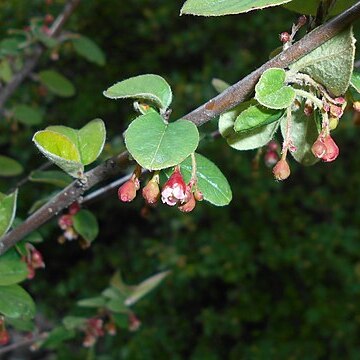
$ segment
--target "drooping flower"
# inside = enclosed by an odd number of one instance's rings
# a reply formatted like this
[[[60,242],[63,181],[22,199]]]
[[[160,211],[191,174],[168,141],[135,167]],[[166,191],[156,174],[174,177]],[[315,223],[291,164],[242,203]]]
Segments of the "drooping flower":
[[[331,162],[335,160],[338,157],[339,153],[339,149],[337,145],[330,135],[329,135],[325,137],[324,137],[323,141],[326,148],[326,153],[322,158],[323,161],[326,162]]]
[[[160,195],[159,183],[158,178],[160,177],[156,174],[147,184],[143,189],[142,192],[143,198],[145,199],[146,203],[150,205],[154,205],[159,199]]]
[[[190,212],[194,209],[196,205],[196,201],[193,193],[191,191],[190,193],[187,197],[187,201],[182,205],[178,207],[179,210],[183,212]]]
[[[183,178],[179,168],[178,165],[168,180],[163,186],[161,194],[162,202],[172,206],[176,205],[178,202],[183,203],[186,201],[186,185]]]
[[[290,169],[288,164],[286,160],[284,159],[280,159],[274,167],[273,169],[273,173],[276,180],[284,180],[289,177],[290,173]]]
[[[121,186],[119,187],[118,192],[118,196],[121,201],[126,202],[131,202],[136,197],[136,193],[137,191],[140,187],[140,183],[138,178],[137,178],[135,174],[133,174],[133,176]]]
[[[321,136],[319,136],[312,146],[311,150],[314,156],[320,159],[322,159],[326,153],[326,147]]]

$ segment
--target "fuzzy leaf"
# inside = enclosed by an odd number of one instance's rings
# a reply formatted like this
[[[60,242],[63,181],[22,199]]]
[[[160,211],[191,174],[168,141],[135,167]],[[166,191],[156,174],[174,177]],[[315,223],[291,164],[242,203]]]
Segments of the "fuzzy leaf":
[[[10,318],[21,318],[26,319],[33,318],[35,314],[35,305],[32,298],[30,296],[25,290],[18,285],[9,285],[7,286],[0,286],[0,313]]]
[[[323,85],[332,93],[336,96],[344,94],[348,88],[353,70],[353,66],[355,53],[355,41],[351,27],[343,31],[300,59],[290,66],[291,72],[302,72],[308,74],[316,81]]]
[[[30,173],[29,180],[34,182],[45,183],[57,186],[62,188],[67,186],[68,185],[72,182],[72,178],[63,172],[54,170],[46,171],[35,170]]]
[[[131,98],[151,101],[157,105],[162,110],[166,110],[170,105],[172,101],[172,92],[168,83],[160,76],[152,74],[146,74],[130,78],[117,83],[112,86],[105,91],[103,95],[111,99],[118,99]]]
[[[0,286],[16,284],[27,278],[28,272],[27,266],[25,262],[21,261],[19,254],[17,253],[15,249],[11,249],[0,257]]]
[[[75,89],[72,83],[65,77],[59,73],[55,71],[51,70],[44,70],[39,73],[39,78],[42,83],[52,92],[57,95],[63,97],[72,97],[75,93]]]
[[[156,113],[148,113],[137,118],[130,124],[125,134],[125,143],[129,152],[138,163],[143,167],[149,170],[158,170],[170,167],[178,164],[191,154],[197,148],[199,141],[199,134],[197,128],[192,122],[185,120],[179,120],[166,125],[160,115]]]
[[[292,1],[290,0],[187,0],[183,6],[181,10],[180,14],[187,14],[205,16],[218,16],[243,13],[258,9],[262,9],[268,7],[276,6]]]
[[[88,210],[80,210],[80,211],[76,213],[73,217],[73,224],[75,231],[81,235],[86,241],[91,242],[96,238],[99,232],[99,228],[97,220],[95,216]]]
[[[233,148],[237,150],[249,150],[258,148],[263,146],[267,144],[273,137],[277,130],[279,125],[279,121],[250,130],[246,132],[240,133],[236,133],[234,130],[234,125],[235,121],[240,114],[251,105],[254,103],[250,101],[241,104],[233,109],[221,115],[219,119],[219,130],[221,134],[226,140],[229,145]]]
[[[197,184],[199,189],[203,194],[205,200],[216,206],[224,206],[229,204],[232,199],[232,192],[228,181],[218,167],[212,162],[210,160],[199,154],[195,154],[197,171],[196,172],[198,180]],[[190,157],[181,163],[181,172],[184,178],[185,182],[190,182],[192,167],[191,157]],[[168,175],[170,177],[170,171]]]
[[[278,68],[272,68],[265,71],[261,76],[258,82],[255,87],[255,99],[262,105],[268,108],[273,109],[283,109],[291,105],[295,98],[295,92],[293,88],[289,86],[284,85],[286,76],[285,70]]]
[[[356,70],[354,70],[351,77],[350,83],[355,90],[359,93],[360,93],[360,72]]]
[[[8,195],[0,193],[0,237],[4,235],[9,229],[13,223],[16,211],[17,201],[17,196],[18,192],[17,190],[9,195]]]
[[[106,59],[105,60],[105,55],[99,46],[93,41],[87,37],[83,36],[80,36],[72,40],[73,45],[75,50],[79,55],[84,57],[85,59],[98,65],[101,66],[105,65]]]
[[[6,156],[4,156],[0,155],[0,177],[10,177],[19,175],[23,172],[23,168],[21,164],[15,160]]]
[[[43,119],[43,114],[40,110],[33,107],[31,107],[27,105],[18,105],[13,108],[14,117],[15,119],[22,123],[26,125],[37,125],[41,123]]]

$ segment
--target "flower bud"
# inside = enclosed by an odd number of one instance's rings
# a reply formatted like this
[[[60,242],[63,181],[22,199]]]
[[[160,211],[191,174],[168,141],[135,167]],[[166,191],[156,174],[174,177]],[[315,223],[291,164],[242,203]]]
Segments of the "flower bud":
[[[28,273],[27,278],[27,279],[32,280],[34,278],[36,273],[35,270],[31,264],[27,264]]]
[[[172,175],[164,185],[161,194],[162,198],[162,202],[172,206],[176,205],[180,201],[182,204],[186,199],[186,185],[180,171],[179,167],[176,167]]]
[[[68,209],[68,213],[71,215],[74,215],[79,212],[81,208],[80,209],[80,204],[76,201],[70,205]]]
[[[290,39],[290,34],[287,32],[282,32],[279,36],[281,42],[283,43],[287,43]]]
[[[353,108],[356,112],[360,112],[360,101],[357,101],[353,102]]]
[[[108,334],[112,336],[116,335],[117,331],[115,323],[111,321],[112,322],[108,322],[105,326],[105,329]]]
[[[190,212],[194,209],[196,205],[196,201],[193,193],[191,192],[189,196],[189,200],[184,204],[178,207],[179,210],[183,212]]]
[[[343,110],[341,106],[337,106],[333,104],[331,104],[330,107],[330,115],[333,117],[341,118],[343,114]]]
[[[150,180],[147,185],[143,188],[142,193],[143,197],[145,200],[147,204],[151,205],[155,204],[158,200],[160,196],[160,191],[158,183],[154,180]]]
[[[68,241],[74,240],[78,238],[78,234],[73,227],[68,227],[70,228],[66,229],[63,235],[64,235],[65,239],[70,240]]]
[[[336,129],[339,123],[339,118],[337,117],[330,117],[329,120],[329,129],[332,130]]]
[[[50,14],[46,14],[44,18],[44,23],[48,25],[52,23],[54,20],[54,16]]]
[[[71,227],[73,224],[72,216],[67,214],[63,215],[61,215],[58,220],[58,224],[60,228],[60,229],[65,230]]]
[[[266,166],[270,168],[271,167],[272,167],[278,162],[279,158],[277,152],[273,151],[267,151],[264,157],[264,161]]]
[[[277,151],[279,149],[279,145],[275,140],[271,140],[267,145],[267,150],[270,151]]]
[[[31,254],[31,264],[34,269],[43,268],[45,268],[45,263],[44,263],[42,255],[38,250],[34,249]]]
[[[274,167],[273,169],[273,173],[276,180],[284,180],[288,178],[290,174],[290,169],[288,164],[286,160],[284,159],[280,159]]]
[[[334,101],[339,104],[341,105],[345,105],[346,103],[346,99],[343,97],[342,96],[334,98]]]
[[[130,313],[128,317],[128,325],[129,331],[134,332],[138,330],[141,325],[141,323],[139,319],[138,319],[134,313]]]
[[[338,157],[339,153],[339,149],[335,142],[329,134],[328,136],[324,137],[323,141],[325,146],[326,146],[326,153],[322,158],[323,161],[327,162],[331,162],[335,160]]]
[[[195,200],[198,201],[202,201],[204,198],[204,196],[202,192],[198,189],[196,189],[194,193]]]
[[[301,15],[298,19],[297,25],[300,26],[300,27],[305,25],[307,21],[307,17],[305,15]]]
[[[313,154],[316,158],[322,159],[323,157],[326,153],[326,147],[320,135],[317,140],[316,140],[312,146],[311,150]]]
[[[88,348],[92,347],[95,344],[97,339],[94,335],[90,334],[86,334],[86,335],[83,341],[82,345],[87,348]]]
[[[9,334],[7,330],[2,330],[0,333],[0,346],[2,346],[8,344],[10,340],[10,338]]]
[[[123,184],[123,185],[119,187],[118,191],[118,195],[119,199],[120,200],[124,202],[129,202],[133,201],[136,196],[137,186],[134,180],[135,179],[131,179],[127,181]]]

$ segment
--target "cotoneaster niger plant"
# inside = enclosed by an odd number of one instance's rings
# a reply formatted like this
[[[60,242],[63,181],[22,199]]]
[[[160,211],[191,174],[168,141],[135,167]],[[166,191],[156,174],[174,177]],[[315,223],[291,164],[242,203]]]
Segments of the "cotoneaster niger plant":
[[[320,161],[331,162],[337,159],[340,152],[335,140],[335,130],[345,110],[352,107],[360,112],[360,73],[354,72],[355,40],[350,24],[310,52],[304,53],[286,67],[271,67],[261,73],[251,97],[221,112],[218,123],[219,131],[230,147],[241,151],[265,148],[264,157],[265,164],[271,167],[276,180],[284,180],[291,175],[289,156],[307,167]],[[197,151],[200,139],[197,126],[205,121],[191,121],[191,116],[175,120],[171,117],[172,89],[163,77],[152,74],[144,74],[117,82],[104,91],[103,95],[111,100],[133,99],[134,108],[138,115],[124,131],[124,141],[133,170],[118,188],[118,197],[123,202],[131,202],[140,191],[147,205],[154,206],[159,203],[177,208],[184,213],[193,211],[197,202],[204,200],[216,206],[223,206],[230,203],[232,195],[228,181],[216,165]],[[94,119],[78,130],[61,125],[47,127],[34,133],[32,140],[39,151],[51,162],[57,165],[63,172],[35,171],[30,176],[32,180],[67,185],[75,178],[74,183],[32,215],[28,223],[34,222],[45,211],[51,217],[65,207],[69,207],[57,220],[62,232],[58,241],[78,239],[82,248],[87,248],[99,233],[96,217],[78,201],[57,208],[56,203],[78,191],[78,196],[95,184],[84,168],[97,161],[103,150],[106,139],[106,126],[101,119]],[[62,342],[75,337],[78,331],[83,333],[83,346],[92,348],[98,339],[106,334],[114,335],[120,326],[135,331],[141,324],[130,307],[166,278],[168,272],[159,273],[136,286],[125,286],[118,271],[110,281],[110,285],[100,295],[79,301],[78,306],[92,309],[87,317],[69,316],[46,337],[38,341],[38,346],[55,347]],[[35,277],[35,270],[45,268],[45,262],[34,244],[38,239],[32,226],[26,237],[13,240],[13,247],[0,257],[0,344],[6,345],[9,341],[8,325],[24,330],[31,330],[31,320],[35,314],[35,306],[31,296],[17,283]],[[302,14],[289,32],[280,33],[281,48],[275,50],[272,57],[284,50],[291,50],[296,35],[300,28],[311,30],[324,21],[350,7],[356,1],[248,0],[187,0],[181,10],[181,15],[218,16],[241,13],[273,6],[281,5]],[[0,50],[1,62],[0,77],[4,84],[11,82],[13,71],[11,57],[22,57],[21,49],[30,48],[37,42],[52,49],[52,56],[56,56],[61,44],[59,38],[48,36],[41,22],[34,20],[29,30],[23,34],[24,43],[7,42]],[[17,200],[20,196],[17,189],[9,194],[0,194],[0,248],[11,248],[5,240],[24,227],[15,217]],[[89,38],[67,33],[61,42],[70,41],[78,54],[99,65],[103,65],[104,59],[100,49]],[[53,70],[43,70],[36,77],[45,90],[61,96],[72,96],[73,85]],[[21,121],[31,121],[33,126],[38,125],[41,114],[24,105],[19,105],[10,113]],[[215,78],[212,85],[221,93],[232,95],[225,82]],[[10,176],[18,175],[13,159],[2,157],[0,162],[6,164]],[[275,139],[275,134],[281,133],[282,146]],[[209,101],[203,114],[209,116]],[[51,23],[53,19],[48,16],[45,22]],[[48,219],[37,221],[38,226]]]

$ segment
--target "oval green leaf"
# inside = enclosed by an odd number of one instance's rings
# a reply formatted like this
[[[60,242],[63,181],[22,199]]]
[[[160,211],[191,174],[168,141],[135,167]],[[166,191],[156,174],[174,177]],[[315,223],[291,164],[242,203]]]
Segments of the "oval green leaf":
[[[44,70],[39,73],[39,78],[42,83],[52,92],[57,95],[61,97],[72,97],[75,93],[75,89],[72,83],[65,77],[59,73],[55,71],[51,70]]]
[[[205,16],[219,16],[233,14],[245,13],[253,10],[262,9],[268,7],[276,6],[292,1],[290,0],[221,0],[187,0],[184,4],[181,10],[180,15],[185,14]]]
[[[288,4],[284,5],[287,9],[303,14],[312,15],[316,15],[317,9],[321,0],[303,1],[305,0],[293,0]],[[337,0],[334,5],[333,9],[330,11],[330,15],[335,15],[340,13],[354,4],[359,0]]]
[[[0,80],[1,80],[7,83],[10,82],[13,76],[13,72],[9,62],[6,58],[1,61],[0,62]]]
[[[196,164],[196,173],[198,180],[197,184],[199,189],[203,194],[205,200],[216,206],[224,206],[229,204],[232,199],[232,192],[229,184],[226,178],[217,166],[207,158],[197,153],[195,154]],[[180,164],[182,174],[186,183],[190,181],[192,168],[191,156]],[[170,176],[169,172],[168,176]]]
[[[22,261],[18,253],[14,249],[10,249],[10,250],[0,257],[0,286],[16,284],[26,279],[28,275],[28,271],[26,263]]]
[[[240,114],[236,119],[234,125],[234,130],[239,133],[244,132],[266,125],[270,124],[280,119],[284,115],[284,110],[279,110],[269,109],[264,107],[259,104],[249,106],[249,107],[242,112]]]
[[[291,105],[295,98],[295,93],[294,89],[290,86],[284,85],[286,76],[285,70],[278,68],[272,68],[265,71],[261,76],[258,82],[255,87],[255,99],[262,105],[268,108],[273,109],[283,109]]]
[[[97,237],[99,232],[99,228],[97,220],[95,216],[88,210],[81,210],[73,216],[73,224],[75,231],[87,241],[91,242]]]
[[[291,72],[302,72],[310,75],[313,79],[326,87],[333,95],[338,96],[344,94],[348,88],[353,70],[353,66],[355,53],[355,39],[352,32],[352,28],[348,28],[343,31],[300,59],[290,66]]]
[[[73,45],[76,52],[87,60],[101,66],[105,65],[106,59],[105,60],[105,55],[99,46],[93,41],[87,37],[83,36],[80,36],[72,40]]]
[[[234,124],[237,117],[246,109],[255,103],[252,101],[248,101],[221,115],[219,119],[219,132],[226,140],[229,146],[237,150],[252,150],[266,145],[273,137],[277,130],[279,125],[279,121],[266,125],[241,133],[236,133],[234,130]]]
[[[81,307],[85,307],[96,308],[104,307],[106,302],[105,298],[101,296],[99,296],[97,297],[83,299],[77,302],[77,305]]]
[[[131,123],[125,133],[125,143],[129,152],[138,163],[144,168],[151,170],[158,170],[170,167],[178,164],[196,150],[199,142],[199,135],[197,127],[191,122],[186,120],[179,120],[173,123],[165,124],[161,116],[156,113],[148,113],[137,118]]]
[[[67,137],[57,132],[49,130],[43,130],[35,133],[33,140],[38,149],[50,160],[70,175],[77,178],[83,176],[84,167],[81,161],[79,152],[74,143]]]
[[[26,125],[37,125],[41,123],[43,119],[43,113],[38,109],[25,105],[16,105],[13,110],[14,118],[18,121]]]
[[[0,286],[0,313],[10,318],[18,318],[29,319],[34,317],[35,313],[35,305],[33,300],[29,294],[22,288],[18,285],[10,285],[6,286]]]
[[[63,172],[54,170],[46,171],[35,170],[30,173],[29,180],[35,182],[44,183],[54,185],[63,188],[67,186],[72,182],[72,178]]]
[[[0,194],[0,237],[4,235],[9,229],[13,223],[16,211],[18,190],[17,190],[9,195],[8,195],[1,193]]]
[[[355,90],[359,93],[360,93],[360,72],[356,70],[354,70],[351,77],[350,83]]]
[[[117,99],[130,98],[146,100],[150,101],[157,105],[163,111],[169,107],[172,101],[172,92],[168,83],[160,76],[152,74],[146,74],[130,78],[115,84],[103,92],[105,96],[112,99]]]
[[[4,156],[0,155],[0,177],[8,177],[20,175],[23,171],[23,168],[21,164],[15,160],[6,156]]]

